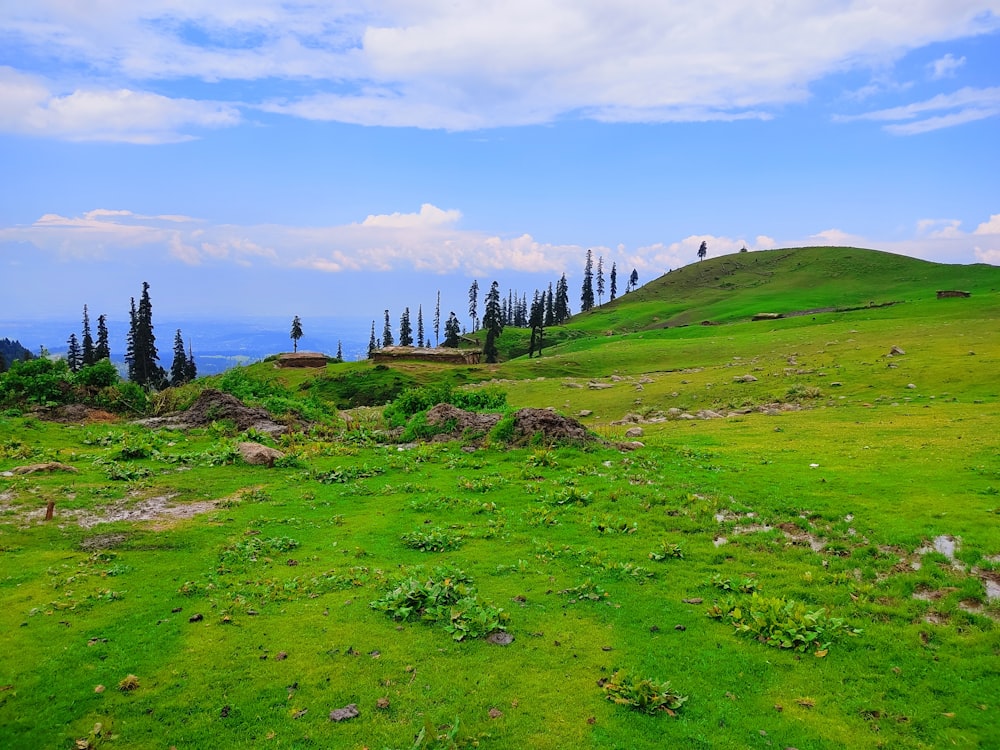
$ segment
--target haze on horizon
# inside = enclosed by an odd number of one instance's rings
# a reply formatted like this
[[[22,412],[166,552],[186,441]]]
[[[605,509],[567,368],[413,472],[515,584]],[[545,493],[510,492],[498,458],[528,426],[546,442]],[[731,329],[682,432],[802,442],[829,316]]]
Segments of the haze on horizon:
[[[1000,263],[1000,137],[1000,5],[994,0],[875,1],[763,7],[753,2],[608,3],[543,0],[497,4],[427,0],[330,4],[268,0],[105,2],[95,9],[57,0],[37,0],[0,9],[0,160],[6,169],[0,195],[0,319],[78,318],[82,306],[120,318],[144,279],[150,281],[158,320],[245,316],[373,318],[422,305],[427,317],[441,289],[443,314],[463,311],[472,278],[529,294],[565,272],[577,291],[587,248],[624,274],[636,268],[643,282],[692,261],[704,240],[710,257],[731,252],[806,245],[857,245],[948,263]]]

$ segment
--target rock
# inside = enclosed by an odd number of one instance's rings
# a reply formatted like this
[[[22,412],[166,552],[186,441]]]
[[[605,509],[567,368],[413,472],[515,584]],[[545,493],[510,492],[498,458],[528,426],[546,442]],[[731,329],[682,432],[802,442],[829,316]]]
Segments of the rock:
[[[707,420],[710,419],[716,419],[723,418],[723,415],[711,410],[706,409],[704,410],[700,410],[697,414],[698,418]]]
[[[581,384],[573,382],[562,383],[564,387],[575,389],[582,389],[583,387]]]
[[[678,417],[682,412],[682,410],[676,407],[670,407],[667,412],[669,416]]]
[[[579,412],[578,416],[581,417],[587,417],[592,415],[593,411],[588,409],[584,409]]]
[[[330,721],[338,722],[358,717],[360,714],[357,705],[352,703],[342,708],[336,709],[330,712],[329,717]]]
[[[594,390],[600,390],[605,389],[612,388],[615,386],[610,383],[602,383],[594,381],[588,383],[588,388]]]
[[[496,631],[487,636],[486,641],[494,645],[506,646],[511,644],[514,640],[514,636],[506,631]]]
[[[829,384],[832,387],[842,387],[842,382],[838,381],[834,381]]]
[[[632,427],[625,432],[625,437],[630,438],[638,438],[643,436],[645,431],[640,427]]]
[[[640,441],[629,441],[618,444],[620,449],[629,451],[633,450],[637,450],[645,447],[644,443]]]
[[[695,416],[688,413],[683,413],[678,416],[678,419],[687,420],[692,420],[696,418]]]
[[[241,442],[237,446],[241,456],[247,464],[254,465],[273,467],[275,460],[283,458],[285,454],[278,450],[253,442]]]
[[[13,475],[21,475],[37,473],[45,473],[57,471],[62,471],[72,473],[78,473],[77,468],[58,462],[47,462],[15,467],[11,470]]]
[[[906,388],[909,389],[916,389],[916,385],[912,383],[908,384],[907,384]]]
[[[620,382],[625,379],[618,375],[613,375],[609,378],[614,382]]]
[[[889,356],[897,356],[904,355],[907,353],[899,347],[894,345],[889,352]]]
[[[741,376],[736,376],[733,378],[734,382],[750,383],[759,381],[756,377],[750,374],[746,374]]]

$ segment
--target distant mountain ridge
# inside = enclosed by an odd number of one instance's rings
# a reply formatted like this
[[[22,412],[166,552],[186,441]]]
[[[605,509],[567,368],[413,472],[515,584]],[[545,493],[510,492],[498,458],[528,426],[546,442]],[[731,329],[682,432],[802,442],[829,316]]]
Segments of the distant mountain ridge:
[[[0,369],[5,369],[9,367],[12,362],[24,359],[26,356],[30,358],[32,356],[29,350],[22,345],[16,340],[12,340],[4,338],[0,340],[0,357],[2,357],[2,365],[0,365]]]

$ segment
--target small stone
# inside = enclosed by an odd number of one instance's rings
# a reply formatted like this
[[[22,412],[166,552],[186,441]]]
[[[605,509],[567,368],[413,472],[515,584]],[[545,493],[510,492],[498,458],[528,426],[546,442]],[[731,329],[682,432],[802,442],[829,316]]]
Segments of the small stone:
[[[349,704],[343,708],[335,709],[329,713],[329,718],[331,721],[338,722],[358,717],[360,714],[356,704]]]
[[[679,624],[675,625],[674,629],[677,631],[686,631],[686,626]]]
[[[625,436],[627,438],[638,438],[644,436],[644,430],[640,427],[632,427],[626,431]]]
[[[276,661],[281,661],[285,660],[289,657],[288,656],[287,652],[281,651],[275,657]]]
[[[94,691],[96,694],[100,694],[104,692],[106,688],[103,684],[99,684],[95,686]]]
[[[514,636],[506,631],[496,631],[487,636],[486,641],[494,645],[507,646],[511,644],[514,640]]]
[[[682,603],[689,604],[695,605],[704,603],[702,598],[688,598],[686,599],[682,599]]]
[[[912,383],[908,384],[907,384],[906,388],[909,389],[916,389],[916,385]]]
[[[189,619],[189,623],[194,623],[203,621],[204,617],[202,614],[198,613],[199,614],[192,615]]]
[[[503,712],[494,707],[489,709],[488,714],[491,719],[497,719],[503,716]]]
[[[386,697],[379,697],[376,702],[376,708],[383,710],[390,708],[390,700]]]

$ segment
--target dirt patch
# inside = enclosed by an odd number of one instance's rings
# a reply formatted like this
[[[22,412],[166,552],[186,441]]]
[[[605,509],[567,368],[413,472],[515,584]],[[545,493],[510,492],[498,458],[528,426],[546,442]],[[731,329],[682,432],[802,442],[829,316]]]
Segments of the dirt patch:
[[[70,424],[74,424],[94,422],[113,422],[118,420],[117,416],[106,411],[88,407],[82,404],[68,404],[59,406],[39,408],[33,412],[37,417],[46,421]]]
[[[515,432],[518,437],[517,442],[526,442],[530,440],[536,435],[540,435],[546,440],[552,442],[565,442],[582,443],[594,441],[596,437],[591,433],[578,421],[573,418],[565,417],[549,409],[542,409],[524,408],[514,414]]]
[[[80,542],[81,549],[88,551],[98,551],[117,548],[124,544],[130,536],[125,533],[105,533],[88,537]]]
[[[272,434],[282,434],[287,430],[287,426],[274,422],[267,410],[260,407],[249,407],[232,395],[207,387],[187,410],[162,417],[140,420],[136,422],[145,426],[178,429],[191,429],[208,426],[214,422],[224,420],[232,421],[240,431],[252,428],[260,432]]]
[[[442,403],[435,406],[427,412],[426,420],[429,425],[448,428],[448,432],[437,435],[432,439],[436,441],[443,441],[460,438],[464,436],[479,437],[486,435],[500,420],[500,415],[493,413],[480,413],[463,410],[451,404]]]
[[[171,523],[214,510],[217,506],[216,501],[202,501],[187,503],[174,503],[175,494],[150,497],[136,501],[131,498],[124,498],[110,505],[93,509],[61,509],[56,503],[54,521],[59,524],[74,523],[82,528],[89,529],[99,525],[121,521],[132,522],[157,522],[154,528],[167,528]],[[43,523],[46,507],[38,507],[27,510],[20,508],[16,509],[18,521],[28,523]],[[94,536],[98,540],[102,537],[112,538],[116,534]],[[10,506],[3,505],[0,510],[11,510]],[[94,544],[102,544],[99,540]]]

